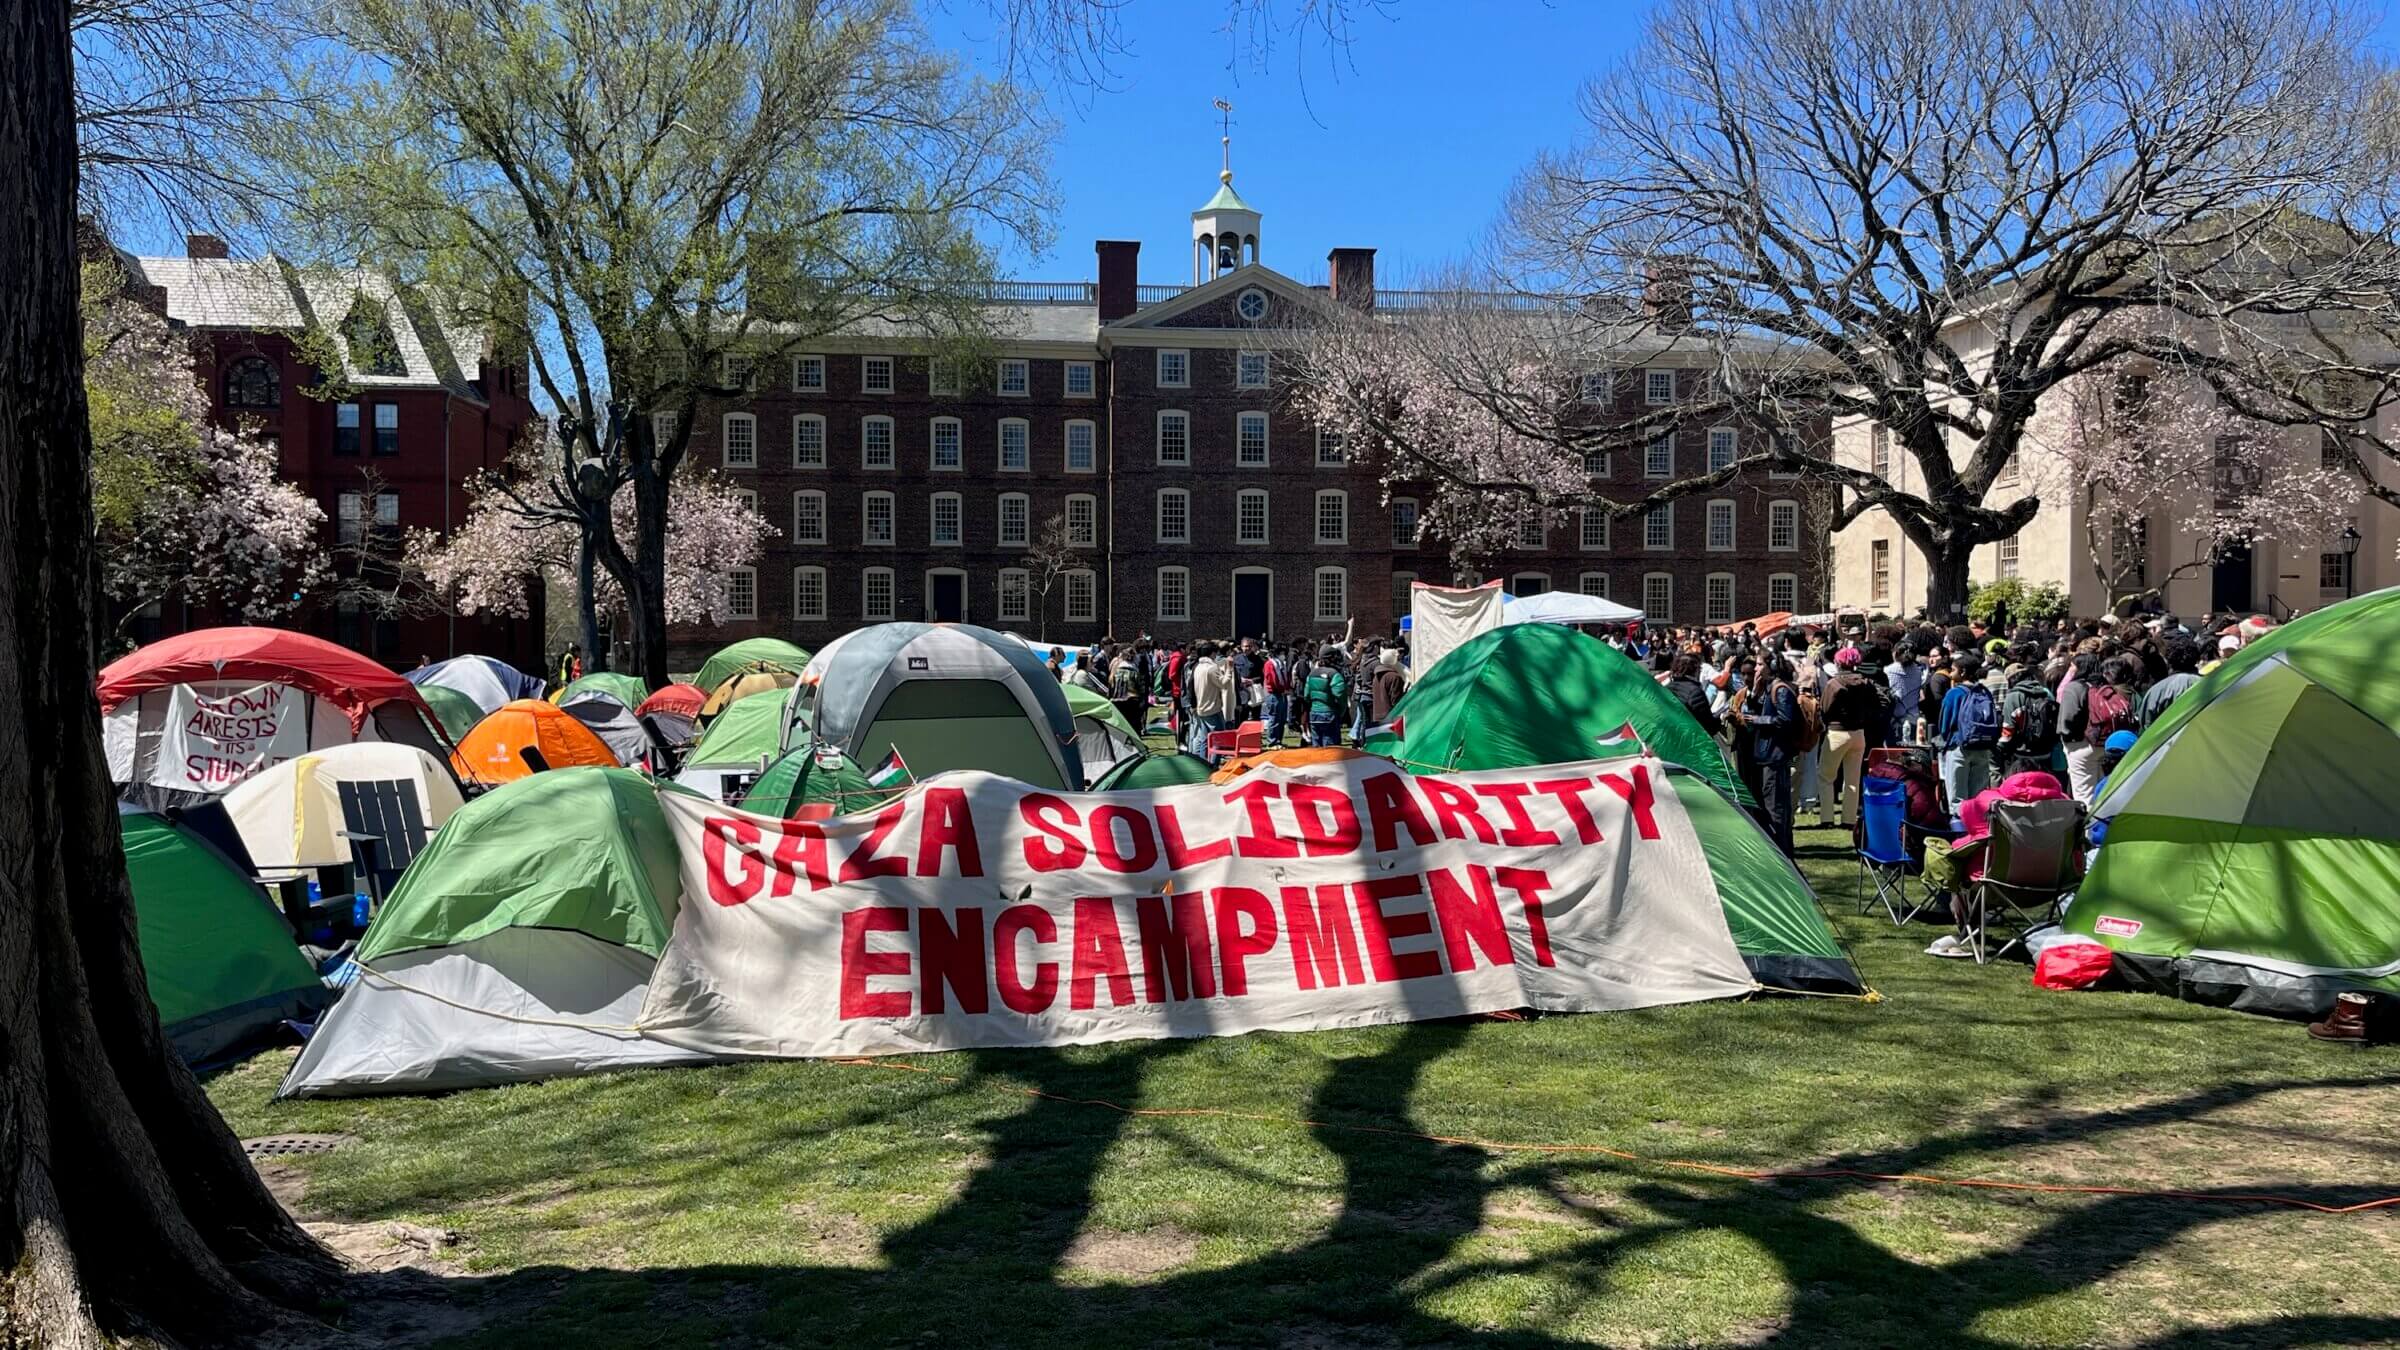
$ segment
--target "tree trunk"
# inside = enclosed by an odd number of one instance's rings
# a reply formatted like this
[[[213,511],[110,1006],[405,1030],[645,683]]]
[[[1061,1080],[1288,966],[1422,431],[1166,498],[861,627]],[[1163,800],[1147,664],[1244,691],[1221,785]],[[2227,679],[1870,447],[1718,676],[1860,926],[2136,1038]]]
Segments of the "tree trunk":
[[[1926,599],[1926,616],[1929,621],[1945,625],[1964,622],[1970,584],[1970,565],[1973,549],[1971,544],[1945,542],[1924,550],[1928,568]]]
[[[666,573],[666,540],[669,481],[653,468],[637,470],[632,479],[635,502],[634,574],[627,589],[627,605],[637,673],[654,688],[669,684],[665,609]]]
[[[65,0],[26,0],[0,9],[0,199],[11,203],[0,229],[0,393],[0,817],[10,822],[0,857],[0,1344],[81,1347],[126,1343],[249,1344],[312,1326],[287,1309],[336,1278],[339,1268],[272,1201],[221,1119],[164,1041],[140,961],[113,796],[100,743],[93,661],[100,597],[91,545],[90,440],[82,383],[75,220],[76,176],[71,60]]]
[[[597,558],[595,544],[588,529],[579,531],[578,545],[577,596],[580,639],[587,658],[586,669],[592,671],[612,669],[598,617],[596,586]]]

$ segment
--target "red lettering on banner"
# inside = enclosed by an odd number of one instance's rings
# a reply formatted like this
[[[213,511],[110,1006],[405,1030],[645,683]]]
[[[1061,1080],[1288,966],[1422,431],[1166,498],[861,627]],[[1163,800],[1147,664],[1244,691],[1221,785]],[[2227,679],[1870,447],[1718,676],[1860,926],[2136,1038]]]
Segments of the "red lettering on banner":
[[[1031,984],[1025,982],[1019,962],[1019,937],[1029,933],[1037,946],[1056,941],[1056,922],[1044,907],[1031,904],[1018,904],[1002,910],[995,920],[993,932],[994,977],[1003,1006],[1020,1014],[1037,1014],[1047,1010],[1055,1000],[1059,982],[1058,964],[1053,961],[1037,961]]]
[[[1654,797],[1646,765],[1636,764],[1630,770],[1631,782],[1616,774],[1602,773],[1595,776],[1598,782],[1614,791],[1629,804],[1638,837],[1644,840],[1658,840],[1660,836],[1654,814]]]
[[[1090,813],[1088,825],[1094,859],[1104,868],[1121,873],[1143,872],[1152,869],[1158,861],[1158,847],[1149,816],[1134,808],[1112,804],[1097,807]],[[1125,821],[1130,838],[1129,851],[1120,851],[1115,823]]]
[[[1281,837],[1267,804],[1281,795],[1280,784],[1254,777],[1224,794],[1222,800],[1228,803],[1239,801],[1245,807],[1247,832],[1235,838],[1238,851],[1243,858],[1285,859],[1298,856],[1299,850],[1295,841]]]
[[[916,875],[931,877],[944,876],[940,855],[945,848],[955,854],[960,878],[983,876],[978,842],[964,791],[953,787],[928,787],[923,794]]]
[[[1427,777],[1417,781],[1426,795],[1443,833],[1450,839],[1462,840],[1467,836],[1459,827],[1460,820],[1470,822],[1474,836],[1485,844],[1498,843],[1497,836],[1489,822],[1481,815],[1473,794],[1465,788],[1443,779]]]
[[[1557,834],[1537,826],[1525,809],[1524,800],[1534,790],[1531,785],[1518,782],[1475,784],[1474,791],[1499,803],[1507,819],[1500,837],[1501,843],[1513,847],[1538,847],[1560,843]]]
[[[869,831],[858,847],[847,856],[838,875],[839,882],[845,884],[878,877],[907,875],[906,859],[900,856],[876,857],[875,852],[887,842],[902,820],[908,801],[903,798],[893,802],[877,814]]]
[[[1437,843],[1439,837],[1420,809],[1403,776],[1397,773],[1385,773],[1365,780],[1360,786],[1372,829],[1374,849],[1381,853],[1397,848],[1397,826],[1405,825],[1416,844],[1423,846]]]
[[[1291,804],[1304,852],[1311,857],[1345,854],[1355,851],[1362,839],[1355,808],[1346,792],[1326,786],[1294,782],[1285,787],[1285,797]]]
[[[1271,950],[1276,942],[1277,926],[1273,909],[1263,893],[1248,888],[1220,887],[1214,892],[1216,939],[1222,973],[1221,986],[1227,998],[1247,994],[1245,960]],[[1245,918],[1250,921],[1246,930],[1242,923]]]
[[[929,1015],[946,1012],[944,986],[955,994],[960,1013],[979,1014],[988,1011],[983,916],[981,907],[962,907],[951,917],[938,907],[918,908],[918,941],[922,1010]]]
[[[1476,969],[1475,950],[1480,947],[1486,964],[1495,966],[1513,964],[1513,953],[1495,892],[1479,867],[1466,868],[1471,889],[1461,887],[1455,875],[1447,869],[1435,869],[1427,874],[1433,911],[1438,923],[1451,971],[1463,973]]]
[[[1136,899],[1137,922],[1144,969],[1144,996],[1152,1004],[1167,1001],[1170,989],[1176,1001],[1214,996],[1215,972],[1211,954],[1209,933],[1201,892],[1181,892],[1168,897],[1146,896]]]
[[[1064,827],[1080,824],[1080,816],[1073,806],[1057,796],[1035,792],[1026,794],[1020,801],[1020,816],[1037,834],[1024,838],[1023,853],[1028,865],[1038,872],[1070,870],[1080,866],[1087,855],[1083,844]],[[1050,817],[1054,814],[1062,818],[1054,821]]]
[[[1546,873],[1538,870],[1509,867],[1499,867],[1492,870],[1492,876],[1501,885],[1515,892],[1526,919],[1537,963],[1545,968],[1555,965],[1542,903],[1543,894],[1552,884]]]
[[[1443,970],[1436,950],[1394,952],[1391,941],[1429,935],[1433,929],[1430,911],[1414,910],[1394,914],[1384,911],[1382,901],[1422,894],[1421,878],[1413,875],[1379,878],[1353,884],[1360,928],[1372,974],[1379,983],[1438,975]]]
[[[1107,979],[1112,1005],[1121,1007],[1133,1002],[1133,991],[1121,932],[1113,900],[1105,897],[1078,897],[1074,902],[1074,926],[1069,1006],[1080,1011],[1095,1006],[1095,979]]]
[[[1316,900],[1312,903],[1309,890],[1301,885],[1281,887],[1284,918],[1291,948],[1298,987],[1304,991],[1365,982],[1358,946],[1350,923],[1345,888],[1337,883],[1318,887]]]
[[[1233,844],[1230,838],[1222,838],[1195,848],[1188,844],[1183,835],[1180,819],[1172,806],[1162,804],[1155,808],[1159,833],[1163,839],[1165,859],[1170,870],[1179,871],[1195,865],[1227,857],[1232,853]]]
[[[877,932],[905,932],[909,925],[908,910],[898,907],[880,906],[845,911],[842,915],[841,965],[839,991],[839,1016],[844,1019],[906,1017],[910,1011],[910,995],[905,991],[871,991],[867,986],[868,978],[908,974],[912,958],[906,951],[874,951],[867,948],[868,935]]]
[[[703,821],[702,835],[705,872],[710,899],[722,907],[739,906],[757,897],[765,883],[765,867],[755,852],[745,845],[757,844],[762,836],[756,824],[738,817],[711,817]],[[730,857],[738,861],[736,874],[728,877],[726,868],[731,844]]]
[[[781,828],[774,854],[775,872],[772,896],[780,898],[792,893],[797,875],[806,875],[812,892],[830,885],[826,840],[821,828],[815,824],[787,821]]]
[[[1588,778],[1541,780],[1533,785],[1534,790],[1551,796],[1560,802],[1576,829],[1578,842],[1588,845],[1602,843],[1604,835],[1582,796],[1595,786]]]

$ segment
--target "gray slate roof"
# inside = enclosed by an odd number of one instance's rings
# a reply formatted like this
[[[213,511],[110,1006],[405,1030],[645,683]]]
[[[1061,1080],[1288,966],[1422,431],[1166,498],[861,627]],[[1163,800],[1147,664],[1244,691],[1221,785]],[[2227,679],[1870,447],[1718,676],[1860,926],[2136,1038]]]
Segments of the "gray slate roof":
[[[384,275],[370,270],[305,268],[272,256],[262,260],[139,256],[130,260],[142,279],[165,290],[169,318],[196,329],[299,331],[315,325],[339,342],[342,321],[360,295],[383,304],[404,374],[369,374],[352,366],[345,378],[363,388],[443,388],[463,398],[483,401],[473,382],[485,343],[480,329],[438,312],[439,306],[420,291],[395,289]]]

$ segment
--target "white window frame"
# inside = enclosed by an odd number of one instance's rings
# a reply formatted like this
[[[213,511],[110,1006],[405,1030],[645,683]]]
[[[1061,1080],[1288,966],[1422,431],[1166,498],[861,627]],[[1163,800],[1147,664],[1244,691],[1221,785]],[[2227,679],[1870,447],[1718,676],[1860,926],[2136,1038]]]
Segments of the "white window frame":
[[[972,622],[971,579],[968,569],[954,566],[933,566],[925,569],[922,575],[924,613],[929,619],[934,611],[934,582],[938,577],[953,576],[959,579],[959,622]]]
[[[1413,610],[1413,588],[1418,575],[1414,572],[1397,571],[1392,574],[1392,616],[1395,620],[1410,615]]]
[[[1529,571],[1518,571],[1509,576],[1508,590],[1519,597],[1546,593],[1552,589],[1549,574],[1545,572]],[[1539,583],[1538,589],[1521,585],[1526,579],[1531,579]]]
[[[1605,510],[1587,507],[1579,511],[1578,528],[1578,549],[1584,552],[1608,552],[1611,547],[1611,515]],[[1593,538],[1595,525],[1597,529],[1597,542]]]
[[[1235,544],[1245,547],[1258,547],[1270,545],[1272,532],[1271,519],[1271,496],[1266,488],[1245,488],[1237,491],[1234,536]],[[1258,511],[1258,528],[1255,536],[1247,532],[1248,528],[1247,507],[1252,500],[1256,500]]]
[[[1995,571],[1999,578],[2019,577],[2021,565],[2021,536],[2011,535],[1995,542]]]
[[[822,546],[828,542],[827,493],[816,489],[803,489],[794,491],[792,499],[792,544]],[[805,528],[802,503],[814,501],[816,525],[813,532]]]
[[[1733,552],[1738,546],[1738,507],[1732,499],[1718,498],[1708,500],[1704,516],[1704,547],[1708,552]],[[1719,542],[1719,525],[1723,527],[1723,542]]]
[[[798,414],[793,417],[792,466],[795,470],[821,471],[827,467],[828,453],[827,426],[825,416],[818,414]],[[814,426],[814,459],[803,459],[802,454],[804,441],[802,426]]]
[[[958,492],[938,492],[931,495],[928,501],[928,539],[930,548],[964,548],[964,498]],[[945,502],[951,507],[955,537],[946,540],[940,537],[940,522]]]
[[[823,354],[796,354],[791,358],[790,381],[792,392],[802,394],[823,394],[827,392],[828,360]],[[814,375],[813,383],[806,377],[812,370]]]
[[[1030,362],[1023,358],[1004,358],[997,361],[995,379],[995,393],[1000,397],[1022,398],[1030,396]],[[1016,387],[1011,389],[1012,374]]]
[[[1095,548],[1099,546],[1098,499],[1095,495],[1078,493],[1067,496],[1062,507],[1062,513],[1070,546],[1082,548]],[[1085,529],[1078,531],[1075,509],[1079,504],[1086,509]]]
[[[885,415],[869,415],[860,419],[860,434],[861,470],[867,472],[895,472],[897,467],[896,431],[894,419]],[[876,463],[871,456],[873,433],[878,427],[882,433],[884,463]]]
[[[1069,419],[1064,425],[1062,436],[1062,462],[1065,472],[1076,474],[1095,474],[1098,459],[1097,442],[1097,424],[1092,419]],[[1079,467],[1074,461],[1074,442],[1079,429],[1086,439],[1087,461]]]
[[[1767,579],[1767,609],[1771,612],[1779,610],[1789,612],[1797,609],[1799,590],[1797,574],[1789,572],[1770,573]],[[1788,587],[1789,595],[1779,602],[1776,596],[1780,587]]]
[[[721,455],[723,466],[729,470],[739,469],[752,470],[758,468],[758,441],[755,415],[748,413],[730,412],[723,415],[721,423]],[[742,428],[742,437],[746,442],[746,456],[737,459],[735,451],[736,427]]]
[[[1720,426],[1710,428],[1707,434],[1706,471],[1712,473],[1731,466],[1739,457],[1739,438],[1737,428]]]
[[[1892,545],[1889,539],[1869,540],[1870,603],[1874,605],[1889,605],[1892,592]]]
[[[680,422],[680,412],[675,410],[656,411],[652,415],[652,432],[654,445],[663,447],[671,443]]]
[[[930,396],[953,397],[962,393],[957,364],[954,360],[935,357],[927,361],[927,389]]]
[[[1348,493],[1341,489],[1323,489],[1316,492],[1312,501],[1312,536],[1314,543],[1320,546],[1343,546],[1349,543],[1349,509]],[[1338,534],[1328,536],[1326,528],[1326,508],[1329,503],[1338,505],[1340,516],[1340,528]]]
[[[1892,478],[1892,460],[1889,428],[1880,423],[1872,423],[1869,427],[1869,473],[1897,487],[1897,483]]]
[[[1671,624],[1673,620],[1674,594],[1674,575],[1670,572],[1651,571],[1643,574],[1641,596],[1645,622],[1656,624]],[[1663,584],[1663,604],[1653,604],[1653,582]]]
[[[793,575],[793,617],[795,621],[824,621],[827,617],[829,579],[826,568],[814,564],[795,567]],[[804,583],[814,578],[815,602],[813,609],[804,602],[810,588]]]
[[[865,395],[888,396],[894,392],[896,385],[896,359],[890,356],[861,355],[861,369],[860,392]]]
[[[999,420],[995,432],[995,459],[996,471],[1011,474],[1030,473],[1032,458],[1030,424],[1025,418],[1011,417]],[[1008,440],[1012,429],[1021,438],[1019,462],[1013,465],[1008,463]]]
[[[1261,468],[1269,465],[1271,456],[1271,430],[1268,414],[1258,411],[1241,411],[1236,414],[1236,464],[1242,468]],[[1248,432],[1255,427],[1257,431],[1257,458],[1249,458]]]
[[[759,493],[754,489],[735,488],[730,490],[732,497],[755,514],[759,508]]]
[[[1786,553],[1797,552],[1799,548],[1801,513],[1799,501],[1791,499],[1778,499],[1770,501],[1768,509],[1767,548],[1770,552]],[[1789,538],[1785,542],[1777,543],[1779,533],[1788,530]]]
[[[1236,315],[1248,324],[1262,322],[1270,311],[1270,303],[1264,291],[1254,287],[1244,289],[1236,298]],[[1245,312],[1253,300],[1257,301],[1258,314],[1253,315]]]
[[[1583,372],[1579,378],[1578,391],[1579,402],[1589,405],[1604,405],[1613,401],[1613,372],[1606,369]]]
[[[1644,402],[1646,406],[1671,406],[1675,400],[1675,377],[1673,368],[1649,367],[1644,369]]]
[[[721,383],[727,387],[737,388],[745,392],[756,392],[758,388],[757,359],[755,355],[735,352],[720,353]]]
[[[896,498],[891,491],[871,490],[860,495],[861,547],[886,548],[895,546],[897,533]],[[871,508],[879,501],[885,509],[885,518],[882,538],[876,538]]]
[[[1519,520],[1511,540],[1511,547],[1521,551],[1541,552],[1548,548],[1548,523],[1546,509],[1536,506],[1529,509]]]
[[[1157,466],[1190,468],[1192,461],[1191,426],[1190,413],[1180,409],[1162,409],[1155,415],[1154,454]],[[1177,419],[1182,439],[1181,459],[1169,459],[1165,431],[1170,418]]]
[[[1072,623],[1092,623],[1098,620],[1097,574],[1090,569],[1071,569],[1062,575],[1064,594],[1063,604],[1065,621]],[[1081,604],[1077,604],[1079,588]]]
[[[1419,546],[1422,533],[1422,518],[1418,500],[1412,497],[1395,497],[1390,503],[1391,546],[1395,549],[1413,549]],[[1404,536],[1400,528],[1401,509],[1404,505],[1407,509],[1408,528]]]
[[[1262,390],[1270,387],[1269,353],[1262,351],[1241,350],[1237,354],[1237,388]],[[1251,378],[1255,361],[1255,379]]]
[[[1090,361],[1068,361],[1064,363],[1063,385],[1063,397],[1073,399],[1096,399],[1097,380],[1095,363]],[[1077,373],[1082,374],[1084,387],[1079,391],[1075,387]]]
[[[1160,488],[1154,493],[1154,542],[1161,545],[1190,543],[1191,531],[1190,493],[1186,488]],[[1167,507],[1172,499],[1180,508],[1180,525],[1170,534]]]
[[[1191,387],[1191,352],[1187,349],[1162,349],[1156,351],[1155,380],[1156,387],[1164,389],[1186,389]],[[1181,372],[1178,378],[1169,379],[1168,372],[1171,357],[1180,363]]]
[[[1730,624],[1738,617],[1735,573],[1719,571],[1706,574],[1704,581],[1703,612],[1702,622],[1709,624]],[[1718,603],[1720,582],[1722,586],[1723,604]]]
[[[1347,465],[1346,436],[1340,431],[1317,427],[1315,431],[1315,450],[1314,463],[1321,468],[1339,468]]]
[[[1584,465],[1587,478],[1606,479],[1613,475],[1613,453],[1608,451],[1599,451],[1585,450],[1584,455]]]
[[[1801,476],[1800,471],[1775,465],[1771,465],[1766,476],[1771,480],[1792,480]],[[1787,449],[1791,433],[1779,431],[1770,433],[1770,448],[1780,452]]]
[[[963,422],[955,417],[941,416],[930,419],[928,426],[928,462],[930,471],[941,473],[964,472],[964,445]],[[944,463],[942,459],[942,434],[946,429],[950,434],[951,463]]]
[[[1644,445],[1644,478],[1654,480],[1669,480],[1674,476],[1675,444],[1675,432],[1669,431],[1653,435]]]
[[[735,620],[756,620],[758,613],[758,586],[756,569],[752,567],[738,567],[727,570],[727,618]],[[745,605],[740,598],[744,582],[747,582],[748,600]]]
[[[860,576],[861,618],[870,621],[889,621],[895,616],[897,597],[896,572],[891,567],[876,566],[862,569]],[[879,578],[882,582],[884,594],[882,606],[878,609],[874,597],[874,584]]]
[[[1676,503],[1671,500],[1653,505],[1643,516],[1643,551],[1671,551],[1674,546],[1674,510]],[[1652,527],[1663,524],[1663,542],[1659,537],[1659,532]]]
[[[996,505],[995,526],[998,546],[1002,548],[1029,548],[1032,529],[1030,496],[1019,491],[999,494]],[[1013,503],[1020,507],[1021,511],[1013,536],[1008,524],[1008,506]]]
[[[1002,622],[1025,622],[1031,620],[1032,600],[1029,570],[1022,568],[1003,568],[997,575],[996,615]]]
[[[1350,617],[1351,609],[1348,591],[1348,568],[1336,565],[1317,567],[1312,574],[1311,597],[1311,609],[1314,624],[1341,623]],[[1325,586],[1328,579],[1337,580],[1340,588],[1338,613],[1332,611],[1326,604]]]
[[[1578,574],[1578,594],[1605,599],[1610,598],[1608,573],[1598,571],[1585,571]],[[1595,582],[1598,589],[1593,589]]]
[[[1189,623],[1191,619],[1191,569],[1181,566],[1165,566],[1157,569],[1154,580],[1155,619],[1162,623]],[[1181,597],[1177,605],[1171,609],[1167,601],[1168,583],[1171,578],[1180,583]]]

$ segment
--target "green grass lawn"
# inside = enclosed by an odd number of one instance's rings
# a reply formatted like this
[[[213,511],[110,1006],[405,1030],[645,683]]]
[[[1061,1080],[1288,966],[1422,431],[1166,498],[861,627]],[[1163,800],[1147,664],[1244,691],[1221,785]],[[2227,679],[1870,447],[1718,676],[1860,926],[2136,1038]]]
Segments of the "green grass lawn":
[[[2341,1216],[2172,1199],[1981,1192],[1847,1180],[1762,1184],[1573,1153],[1496,1150],[1338,1125],[1504,1141],[1602,1144],[1653,1158],[2223,1192],[2271,1191],[2345,1203],[2400,1190],[2400,1053],[2313,1045],[2296,1025],[2135,995],[2043,993],[2019,964],[1982,968],[1920,956],[1933,931],[1856,918],[1843,840],[1807,831],[1805,863],[1883,1004],[1784,999],[1611,1014],[928,1057],[905,1061],[933,1075],[803,1061],[633,1073],[417,1099],[272,1104],[289,1052],[264,1055],[210,1084],[237,1132],[342,1131],[359,1142],[304,1162],[311,1216],[453,1228],[466,1274],[440,1294],[471,1312],[457,1346],[887,1345],[1723,1345],[2203,1347],[2400,1344],[2400,1209]],[[1130,1116],[1083,1100],[1278,1117]]]

